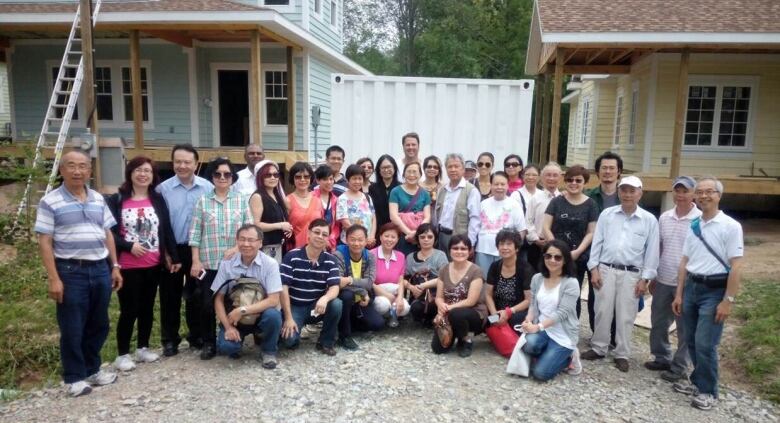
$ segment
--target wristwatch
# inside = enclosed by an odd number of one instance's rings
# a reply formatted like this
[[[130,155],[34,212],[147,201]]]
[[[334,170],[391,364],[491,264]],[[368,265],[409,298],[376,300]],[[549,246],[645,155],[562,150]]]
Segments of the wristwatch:
[[[736,302],[736,298],[733,296],[726,296],[726,299],[729,303],[734,304]]]
[[[542,332],[540,331],[545,331],[545,328],[541,322],[538,325],[539,331]]]
[[[247,312],[247,308],[245,306],[241,306],[239,310],[241,315],[245,315]]]
[[[122,267],[121,264],[117,263],[114,263],[113,266],[113,268],[116,268],[121,270]]]

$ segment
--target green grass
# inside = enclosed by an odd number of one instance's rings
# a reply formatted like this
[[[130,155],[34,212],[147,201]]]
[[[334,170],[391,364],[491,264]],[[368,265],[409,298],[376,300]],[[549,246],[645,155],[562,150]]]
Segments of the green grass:
[[[26,389],[60,382],[59,337],[54,302],[47,297],[47,277],[38,255],[37,244],[30,242],[22,242],[17,245],[18,251],[16,259],[0,266],[0,324],[2,328],[0,339],[0,389]],[[119,312],[117,297],[113,293],[109,311],[111,326],[108,338],[101,352],[104,361],[114,361],[117,352],[116,337],[116,324]],[[152,349],[159,347],[159,307],[155,304],[155,321],[150,341]],[[135,347],[135,334],[131,343],[131,352]]]
[[[760,392],[773,402],[780,403],[780,281],[760,280],[762,281],[748,281],[745,285],[736,310],[736,317],[744,320],[744,324],[738,331],[739,342],[736,348],[736,357],[742,365],[751,383],[755,384]]]

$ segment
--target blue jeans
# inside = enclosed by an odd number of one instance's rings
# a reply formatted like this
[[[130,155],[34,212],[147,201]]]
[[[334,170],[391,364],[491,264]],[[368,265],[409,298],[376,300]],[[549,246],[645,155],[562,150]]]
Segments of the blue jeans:
[[[494,256],[486,253],[476,252],[475,255],[475,263],[479,266],[482,271],[483,275],[483,281],[487,279],[487,274],[491,264],[494,262],[499,260],[501,258],[498,256]]]
[[[62,364],[64,382],[68,384],[78,382],[98,372],[101,365],[100,351],[109,333],[109,321],[108,310],[112,289],[112,284],[107,262],[101,261],[91,264],[78,264],[70,261],[56,260],[56,269],[64,287],[63,302],[56,305],[56,312],[60,333],[60,353]]]
[[[684,286],[682,315],[689,354],[694,369],[690,376],[691,382],[704,394],[710,394],[717,398],[718,394],[718,356],[717,349],[723,329],[723,323],[715,323],[716,307],[723,300],[725,293],[725,288],[711,288],[701,283],[693,282],[688,276]]]
[[[297,346],[300,341],[300,331],[304,325],[323,321],[323,328],[317,342],[326,347],[332,348],[335,345],[336,337],[338,333],[338,325],[342,311],[342,301],[336,297],[328,303],[325,313],[315,318],[310,315],[311,311],[315,309],[316,301],[306,305],[291,305],[291,314],[298,328],[298,332],[295,332],[291,337],[284,339],[285,345],[289,348],[293,348]]]
[[[546,381],[551,379],[566,368],[570,362],[571,357],[573,350],[568,348],[562,347],[549,337],[545,331],[532,334],[526,334],[526,343],[522,349],[531,356],[537,358],[536,363],[532,366],[531,373],[534,378],[541,381]]]
[[[261,332],[263,340],[261,347],[261,351],[265,354],[269,354],[276,355],[278,348],[278,341],[281,330],[282,322],[281,312],[273,307],[262,312],[256,323],[255,327],[243,325],[237,327],[242,341],[229,341],[225,339],[225,328],[220,324],[216,342],[218,353],[231,356],[240,353],[243,343],[243,338],[257,331]]]

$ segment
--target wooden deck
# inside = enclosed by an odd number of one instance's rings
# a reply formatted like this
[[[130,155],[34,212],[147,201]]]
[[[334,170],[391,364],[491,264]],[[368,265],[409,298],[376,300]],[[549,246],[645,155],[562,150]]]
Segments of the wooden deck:
[[[724,190],[726,194],[778,195],[780,195],[780,178],[762,177],[734,176],[716,176],[724,184]],[[670,192],[673,179],[668,176],[654,174],[632,173],[635,176],[639,177],[642,181],[645,192]],[[592,175],[586,188],[591,188],[599,185],[598,178]],[[703,175],[691,175],[697,177]]]

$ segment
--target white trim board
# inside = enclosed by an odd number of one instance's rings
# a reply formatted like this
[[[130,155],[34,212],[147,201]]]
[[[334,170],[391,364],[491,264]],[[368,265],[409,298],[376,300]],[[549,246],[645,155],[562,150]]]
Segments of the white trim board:
[[[187,53],[188,79],[188,86],[190,118],[191,143],[195,146],[200,146],[199,110],[199,106],[200,100],[198,95],[197,78],[197,65],[196,48],[185,48],[183,48],[186,55]]]
[[[212,123],[212,147],[217,148],[221,146],[221,135],[219,119],[219,107],[218,74],[218,70],[238,70],[247,72],[248,83],[251,84],[249,72],[250,68],[250,63],[237,63],[233,62],[227,63],[219,63],[215,62],[210,64],[211,105]],[[249,139],[253,140],[253,124],[254,106],[251,101],[248,101],[249,105]]]
[[[775,44],[780,43],[780,33],[728,33],[682,32],[648,32],[644,33],[636,32],[551,32],[542,34],[542,43],[575,43],[579,44],[596,43],[613,43],[617,44],[640,43],[663,43],[686,44]]]
[[[642,172],[649,172],[651,168],[652,145],[653,143],[655,119],[655,108],[658,74],[658,56],[653,56],[650,66],[650,71],[647,89],[648,91],[644,140],[644,146]]]

